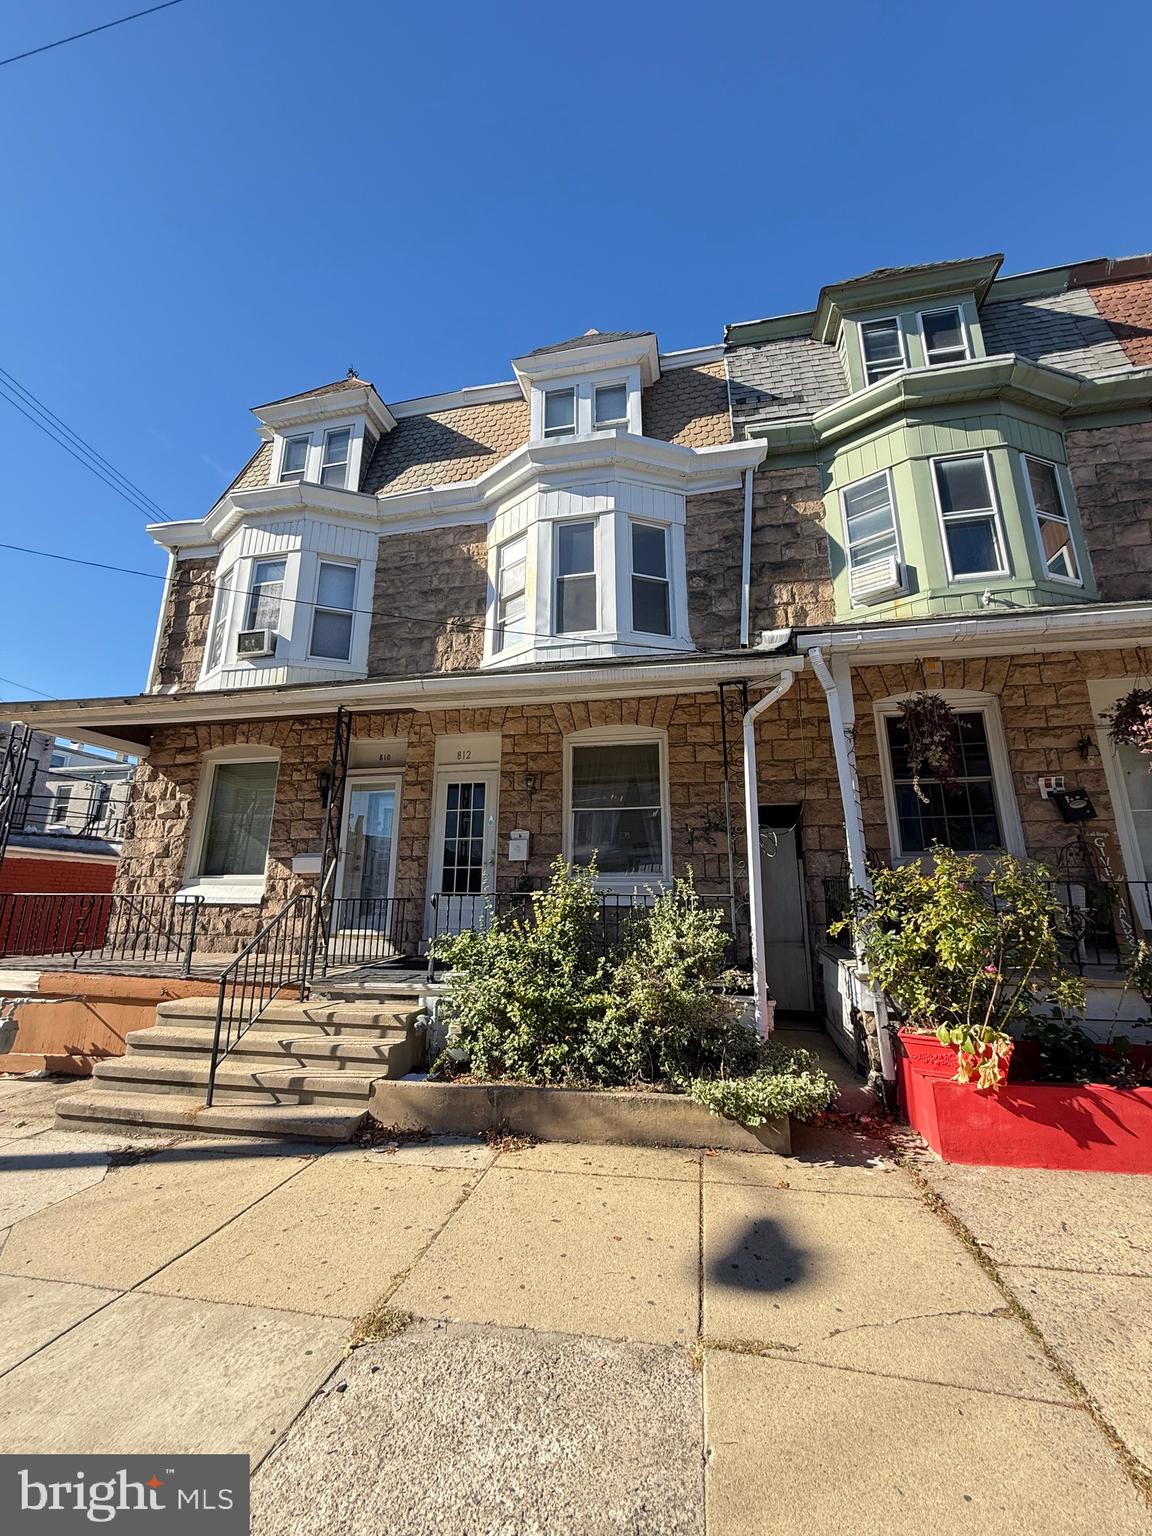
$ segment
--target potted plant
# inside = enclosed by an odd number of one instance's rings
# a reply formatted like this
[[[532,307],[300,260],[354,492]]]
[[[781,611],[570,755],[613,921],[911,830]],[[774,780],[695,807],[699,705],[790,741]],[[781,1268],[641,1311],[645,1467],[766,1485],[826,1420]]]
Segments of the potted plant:
[[[1116,701],[1111,710],[1103,712],[1102,718],[1107,722],[1111,741],[1118,745],[1131,745],[1137,747],[1144,756],[1152,756],[1152,688],[1135,687]]]
[[[900,1023],[899,1035],[910,1066],[923,1076],[944,1076],[993,1091],[1005,1083],[1014,1040],[1009,1027],[1053,1006],[1062,1011],[1083,1006],[1084,981],[1068,969],[1061,946],[1066,917],[1044,868],[1001,854],[983,871],[977,858],[936,845],[928,868],[917,862],[873,871],[873,892],[855,894],[852,915],[836,927],[856,923],[863,960]]]
[[[929,801],[920,784],[920,772],[926,768],[945,789],[955,784],[958,768],[957,716],[951,706],[939,695],[924,691],[903,700],[899,705],[900,719],[907,733],[909,758],[914,793],[924,804]]]

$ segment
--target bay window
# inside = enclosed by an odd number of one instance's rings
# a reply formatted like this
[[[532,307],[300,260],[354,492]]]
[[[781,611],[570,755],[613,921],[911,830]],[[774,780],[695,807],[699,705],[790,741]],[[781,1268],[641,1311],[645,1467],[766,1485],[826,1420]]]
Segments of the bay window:
[[[975,453],[932,460],[936,496],[949,575],[953,579],[971,579],[1007,574],[1003,539],[987,454]]]
[[[499,653],[524,636],[522,628],[526,613],[526,588],[527,540],[524,535],[506,542],[498,551],[496,586],[496,607],[493,651]]]
[[[637,522],[631,522],[632,579],[632,627],[635,632],[669,636],[671,629],[670,586],[668,576],[667,530],[663,527]]]
[[[899,562],[900,553],[895,504],[890,473],[883,471],[842,490],[841,494],[851,587],[854,596],[865,594],[885,561]],[[891,573],[894,582],[899,573],[894,566]]]
[[[899,320],[894,317],[864,322],[860,326],[860,336],[866,384],[870,385],[906,367],[904,345]]]
[[[281,560],[259,560],[254,563],[252,578],[246,607],[245,630],[267,629],[276,632],[279,625],[286,567],[286,561]]]
[[[356,585],[356,566],[320,560],[318,569],[315,604],[312,619],[309,653],[312,657],[346,661],[351,657]]]
[[[230,567],[217,580],[214,597],[214,609],[206,664],[209,671],[219,665],[223,657],[228,627],[233,581],[235,570]]]
[[[1080,584],[1081,578],[1068,515],[1061,490],[1056,466],[1051,462],[1025,455],[1024,462],[1029,498],[1034,516],[1045,574],[1057,580]]]
[[[594,631],[598,628],[596,561],[595,556],[596,524],[591,522],[557,524],[555,540],[555,633],[564,634]]]
[[[570,743],[570,796],[568,837],[571,862],[586,866],[595,859],[598,876],[609,884],[642,885],[644,881],[661,880],[668,875],[665,830],[665,777],[661,740],[604,740]]]

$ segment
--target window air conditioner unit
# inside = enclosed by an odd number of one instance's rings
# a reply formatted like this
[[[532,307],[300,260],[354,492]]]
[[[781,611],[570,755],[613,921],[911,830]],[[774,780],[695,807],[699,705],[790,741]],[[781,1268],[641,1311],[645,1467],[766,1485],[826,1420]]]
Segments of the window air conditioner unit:
[[[269,629],[254,629],[239,632],[237,639],[237,658],[250,659],[269,657],[275,655],[275,633]]]
[[[851,594],[853,602],[863,604],[875,602],[904,591],[904,584],[901,564],[895,555],[889,555],[856,568],[851,573]]]

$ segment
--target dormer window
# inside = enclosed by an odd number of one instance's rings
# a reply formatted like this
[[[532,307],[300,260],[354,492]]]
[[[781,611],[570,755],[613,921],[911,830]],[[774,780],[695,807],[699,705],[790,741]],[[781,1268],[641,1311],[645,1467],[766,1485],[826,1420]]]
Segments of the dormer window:
[[[603,430],[619,428],[628,429],[628,389],[625,383],[614,383],[595,387],[594,395],[593,425],[595,430]]]
[[[891,317],[861,323],[860,336],[865,368],[866,384],[870,385],[907,367],[902,334],[898,318]]]
[[[322,485],[344,488],[347,484],[351,436],[351,431],[348,427],[325,432],[322,460],[319,479]]]
[[[280,478],[280,483],[301,483],[306,475],[308,454],[311,440],[309,436],[300,436],[287,439],[284,445]]]
[[[944,309],[921,312],[919,318],[926,363],[931,366],[967,360],[970,354],[962,313],[959,307],[950,307]]]
[[[576,393],[574,389],[549,390],[545,393],[544,406],[544,438],[550,438],[572,435],[576,432]]]

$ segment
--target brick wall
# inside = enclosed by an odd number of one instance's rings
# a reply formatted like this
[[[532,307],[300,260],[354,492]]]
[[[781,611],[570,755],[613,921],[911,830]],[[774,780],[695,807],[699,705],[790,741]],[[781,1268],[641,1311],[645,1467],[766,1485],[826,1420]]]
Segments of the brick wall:
[[[368,667],[370,677],[399,677],[476,667],[482,659],[487,590],[487,532],[484,524],[390,535],[381,539],[376,574]]]
[[[1068,433],[1067,437],[1068,461],[1100,596],[1106,601],[1152,598],[1152,421]]]
[[[0,868],[0,893],[26,892],[33,893],[50,893],[57,892],[80,893],[102,892],[113,889],[116,872],[116,862],[65,858],[54,859],[47,856],[23,857],[10,847]]]

